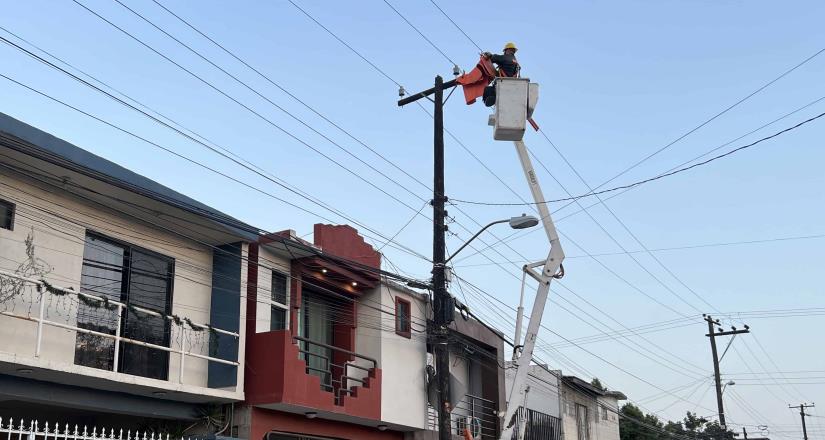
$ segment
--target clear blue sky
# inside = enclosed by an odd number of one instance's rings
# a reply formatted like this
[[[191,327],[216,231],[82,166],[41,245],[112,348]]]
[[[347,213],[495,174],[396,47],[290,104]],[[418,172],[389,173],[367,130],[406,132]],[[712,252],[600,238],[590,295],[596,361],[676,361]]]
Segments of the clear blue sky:
[[[663,146],[825,46],[824,3],[815,1],[528,2],[522,5],[464,1],[438,3],[485,50],[497,51],[509,39],[519,44],[523,74],[542,85],[536,120],[577,170],[593,187]],[[404,203],[398,202],[257,118],[73,3],[42,1],[5,3],[0,24],[387,236],[394,235],[431,196],[420,186],[204,40],[148,0],[125,1],[130,6],[245,81],[302,120],[415,193],[416,197],[368,168],[170,40],[112,1],[84,0],[92,8]],[[711,311],[688,287],[722,312],[825,307],[819,275],[825,255],[822,238],[663,251],[654,253],[682,284],[645,252],[634,254],[644,270],[625,254],[597,257],[627,284],[590,258],[569,258],[564,285],[625,326],[632,327],[681,317],[644,296],[639,289],[682,314],[696,315],[693,325],[645,334],[656,347],[632,334],[629,338],[692,373],[685,377],[611,340],[583,346],[657,386],[668,389],[695,382],[677,393],[691,404],[670,395],[642,406],[671,419],[691,409],[708,416],[716,409],[708,379],[697,383],[695,377],[711,374],[709,348],[698,310]],[[714,164],[633,190],[606,203],[648,249],[825,234],[823,122],[817,122]],[[362,141],[429,185],[432,177],[431,120],[419,107],[396,108],[397,88],[287,2],[163,2]],[[303,236],[320,219],[227,181],[0,79],[0,110],[267,230],[295,229]],[[825,370],[819,316],[749,319],[754,334],[738,338],[723,362],[723,371],[738,384],[725,393],[731,425],[772,425],[771,437],[798,437],[798,416],[786,410],[788,403],[822,400],[824,385],[785,385],[796,380],[763,371]],[[451,77],[451,65],[380,0],[349,2],[295,1],[410,91],[429,87],[435,74]],[[625,183],[665,171],[825,95],[825,53],[616,181]],[[1,72],[318,213],[320,209],[33,61],[3,45]],[[467,108],[457,94],[446,105],[446,126],[473,153],[524,199],[530,197],[511,145],[493,141],[486,119],[489,110],[478,104]],[[544,257],[548,247],[539,231],[497,248],[456,263],[457,273],[513,307],[517,302],[520,263],[491,263]],[[520,201],[449,136],[447,140],[447,190],[452,198],[500,202]],[[473,67],[479,51],[428,1],[392,3],[463,69]],[[560,349],[583,372],[566,365],[557,352],[539,354],[554,367],[588,378],[589,372],[638,401],[659,391],[575,347]],[[558,286],[553,299],[578,314],[581,320],[551,303],[543,323],[568,338],[587,336],[608,330],[574,307],[579,307],[615,330],[622,327]],[[559,222],[568,256],[620,252],[620,248],[587,216],[580,213]],[[559,181],[575,195],[588,190],[539,134],[529,133],[524,140]],[[396,240],[430,256],[431,225],[419,216]],[[602,205],[591,209],[592,216],[628,251],[642,248]],[[530,211],[529,207],[458,206],[480,223]],[[403,271],[424,278],[430,272],[425,261],[385,246],[386,257]],[[825,111],[824,101],[731,145],[738,146]],[[487,308],[475,294],[452,285],[455,294],[510,334],[512,325]],[[566,195],[546,171],[537,165],[548,199]],[[470,233],[455,224],[449,246],[454,250]],[[472,233],[478,227],[454,206],[449,213]],[[814,417],[811,438],[825,438],[825,424]],[[542,340],[554,344],[560,339],[543,330]],[[509,233],[503,225],[493,233],[502,238]],[[578,210],[574,204],[557,216]]]

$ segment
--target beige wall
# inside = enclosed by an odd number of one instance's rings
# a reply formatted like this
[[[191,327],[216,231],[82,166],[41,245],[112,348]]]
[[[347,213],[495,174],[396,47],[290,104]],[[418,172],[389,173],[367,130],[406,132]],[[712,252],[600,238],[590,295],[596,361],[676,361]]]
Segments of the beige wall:
[[[37,259],[52,269],[44,278],[54,285],[79,290],[85,235],[87,231],[92,231],[163,254],[175,259],[175,277],[173,283],[173,314],[191,319],[195,323],[210,323],[212,252],[211,248],[132,220],[52,188],[46,191],[26,180],[0,172],[0,198],[16,202],[17,208],[14,231],[0,230],[0,269],[14,271],[26,258],[24,242],[28,234],[33,233]],[[101,370],[74,366],[75,331],[45,326],[42,339],[42,350],[39,359],[35,359],[36,323],[0,315],[0,354],[13,355],[21,362],[26,359],[48,362],[55,368],[63,368],[84,374],[97,375]],[[62,301],[46,296],[45,311],[47,318],[69,325],[76,325],[77,301]],[[198,387],[207,387],[207,361],[187,356],[182,384]],[[36,297],[29,298],[25,295],[0,308],[21,315],[37,315],[40,302]],[[203,332],[190,339],[187,348],[202,355],[208,355],[208,332]],[[173,352],[170,356],[169,386],[178,383],[179,355]],[[174,324],[170,348],[180,349],[183,339]],[[243,269],[239,281],[245,293],[246,270]],[[242,391],[242,366],[239,370],[239,391]],[[245,317],[245,303],[241,302],[242,322]],[[132,376],[116,374],[132,381]]]

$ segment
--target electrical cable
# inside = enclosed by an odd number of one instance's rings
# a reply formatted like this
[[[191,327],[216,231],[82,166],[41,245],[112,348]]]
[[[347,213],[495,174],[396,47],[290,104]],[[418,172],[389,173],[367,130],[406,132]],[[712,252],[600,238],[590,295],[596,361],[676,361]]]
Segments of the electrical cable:
[[[451,202],[488,206],[519,206],[543,204],[555,203],[564,201],[577,200],[619,190],[632,188],[637,186],[681,173],[697,167],[703,166],[719,159],[726,157],[742,150],[750,148],[760,143],[782,135],[825,116],[825,112],[823,112],[780,131],[751,143],[747,144],[711,158],[689,166],[683,167],[673,171],[665,173],[628,184],[593,192],[589,192],[578,196],[542,201],[543,202],[520,202],[494,203],[451,198]]]

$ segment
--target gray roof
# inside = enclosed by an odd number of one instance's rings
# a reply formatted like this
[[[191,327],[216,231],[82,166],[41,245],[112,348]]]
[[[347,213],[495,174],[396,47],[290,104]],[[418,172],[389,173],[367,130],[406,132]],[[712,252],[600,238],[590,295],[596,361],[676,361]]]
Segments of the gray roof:
[[[145,197],[183,209],[191,213],[209,218],[226,230],[244,239],[251,241],[257,240],[259,229],[242,222],[226,214],[112,162],[0,112],[0,133],[9,135],[25,142],[25,153],[60,166],[70,166],[75,170],[105,182],[137,193]]]

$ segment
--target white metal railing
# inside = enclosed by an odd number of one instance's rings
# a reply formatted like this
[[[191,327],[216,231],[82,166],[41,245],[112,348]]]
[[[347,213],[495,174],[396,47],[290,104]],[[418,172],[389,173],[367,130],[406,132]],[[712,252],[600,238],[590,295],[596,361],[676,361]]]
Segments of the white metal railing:
[[[39,421],[33,420],[26,422],[20,418],[16,426],[13,418],[5,419],[0,416],[0,438],[11,440],[63,440],[188,440],[183,437],[173,437],[168,434],[134,430],[110,429],[83,426],[82,428],[78,425],[71,426],[67,423],[63,425],[45,423],[41,425]]]
[[[114,355],[112,370],[117,372],[119,358],[120,344],[124,343],[136,345],[178,354],[180,358],[178,379],[179,383],[183,383],[186,356],[229,365],[238,366],[238,362],[213,357],[193,352],[189,343],[190,333],[195,330],[188,330],[182,325],[178,325],[180,318],[170,315],[165,315],[152,310],[136,306],[129,307],[142,313],[167,319],[174,325],[178,326],[181,340],[178,349],[150,343],[121,336],[120,332],[124,309],[126,304],[103,297],[49,285],[47,290],[45,281],[34,279],[0,269],[0,276],[12,278],[36,287],[40,296],[38,316],[33,316],[20,314],[8,311],[0,310],[0,315],[37,323],[35,357],[41,357],[43,327],[47,325],[106,338],[114,340]],[[59,291],[67,295],[80,296],[114,307],[117,316],[114,335],[59,322],[46,318],[46,306],[45,295],[54,295],[48,289]],[[198,327],[236,338],[240,338],[238,333],[220,329],[186,320],[191,326]]]

